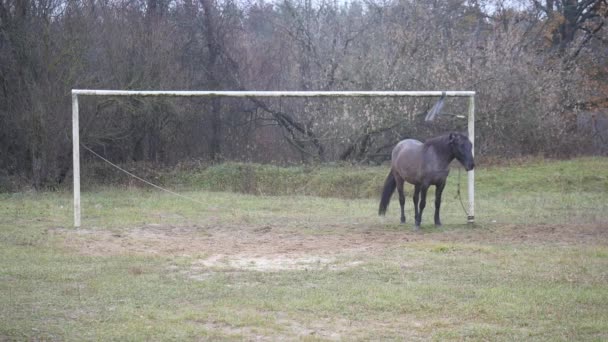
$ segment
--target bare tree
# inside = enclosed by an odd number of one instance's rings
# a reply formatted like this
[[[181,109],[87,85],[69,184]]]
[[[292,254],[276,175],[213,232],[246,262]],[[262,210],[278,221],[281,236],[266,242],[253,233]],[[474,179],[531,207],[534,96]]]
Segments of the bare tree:
[[[567,48],[574,43],[578,32],[582,35],[576,46],[572,47],[572,58],[579,54],[581,50],[591,39],[596,38],[598,33],[604,26],[608,17],[608,2],[605,0],[546,0],[543,2],[536,0],[532,0],[535,6],[546,15],[547,19],[546,31],[545,35],[550,41],[552,46],[558,48],[560,53],[564,53]]]

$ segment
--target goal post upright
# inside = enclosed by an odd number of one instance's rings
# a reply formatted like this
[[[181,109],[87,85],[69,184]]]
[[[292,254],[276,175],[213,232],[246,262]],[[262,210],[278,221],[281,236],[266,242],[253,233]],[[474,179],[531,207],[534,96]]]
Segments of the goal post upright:
[[[473,224],[475,219],[474,213],[475,207],[474,202],[475,190],[474,181],[475,179],[474,174],[475,170],[473,169],[467,172],[467,190],[468,195],[469,207],[467,221],[469,224]],[[475,98],[473,94],[469,98],[468,125],[468,136],[470,141],[472,145],[471,152],[474,158],[475,134]]]
[[[474,124],[474,103],[475,91],[170,91],[146,90],[142,91],[134,90],[106,90],[84,89],[72,89],[72,135],[73,155],[74,227],[81,227],[80,167],[79,109],[78,96],[126,96],[157,97],[161,96],[174,97],[254,97],[367,97],[464,97],[469,97],[468,116],[468,134],[474,150],[475,137]],[[467,222],[474,223],[474,169],[468,173],[467,183],[469,207]]]
[[[79,114],[78,95],[72,91],[72,130],[73,164],[73,198],[74,204],[73,206],[74,226],[79,228],[81,224],[81,209],[80,186],[80,159],[79,124]]]

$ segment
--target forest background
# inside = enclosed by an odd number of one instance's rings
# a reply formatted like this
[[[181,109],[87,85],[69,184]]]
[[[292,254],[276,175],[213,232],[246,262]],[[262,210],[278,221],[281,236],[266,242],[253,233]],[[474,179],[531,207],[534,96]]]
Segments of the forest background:
[[[604,0],[492,0],[464,1],[362,0],[340,1],[318,0],[0,0],[0,189],[17,179],[37,188],[60,185],[71,173],[71,88],[177,90],[476,90],[476,154],[488,158],[507,158],[531,155],[562,157],[608,154],[608,2]],[[396,142],[407,137],[422,139],[450,130],[466,130],[466,122],[456,115],[466,115],[467,99],[447,99],[440,121],[425,124],[423,115],[438,99],[320,99],[138,98],[81,98],[81,143],[117,163],[143,162],[172,167],[193,162],[207,165],[224,161],[245,161],[280,164],[347,161],[361,164],[384,160]],[[96,158],[83,153],[84,160]]]

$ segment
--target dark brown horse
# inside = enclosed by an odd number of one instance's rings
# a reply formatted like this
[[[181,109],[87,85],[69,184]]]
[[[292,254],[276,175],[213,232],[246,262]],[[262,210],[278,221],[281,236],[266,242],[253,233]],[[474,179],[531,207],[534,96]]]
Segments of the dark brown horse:
[[[424,143],[413,139],[407,139],[400,142],[395,146],[392,152],[391,171],[386,179],[379,207],[379,215],[385,215],[386,211],[395,188],[398,190],[401,210],[401,223],[405,223],[405,215],[404,211],[405,197],[403,187],[404,181],[413,184],[415,188],[413,197],[415,212],[415,229],[419,229],[421,223],[422,213],[426,205],[426,197],[428,189],[431,185],[436,185],[435,200],[435,214],[434,218],[436,227],[441,225],[440,214],[441,197],[449,171],[449,165],[453,159],[457,159],[468,172],[474,168],[474,160],[472,154],[472,145],[467,136],[459,133],[450,133],[430,139]]]

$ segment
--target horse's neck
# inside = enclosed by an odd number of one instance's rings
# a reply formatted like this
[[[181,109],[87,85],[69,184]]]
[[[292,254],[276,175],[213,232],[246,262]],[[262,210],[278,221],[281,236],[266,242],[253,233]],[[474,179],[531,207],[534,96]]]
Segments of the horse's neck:
[[[438,171],[448,170],[450,164],[455,158],[455,156],[449,147],[441,144],[434,144],[429,146],[426,152],[432,156],[431,158],[434,160],[433,167]]]

